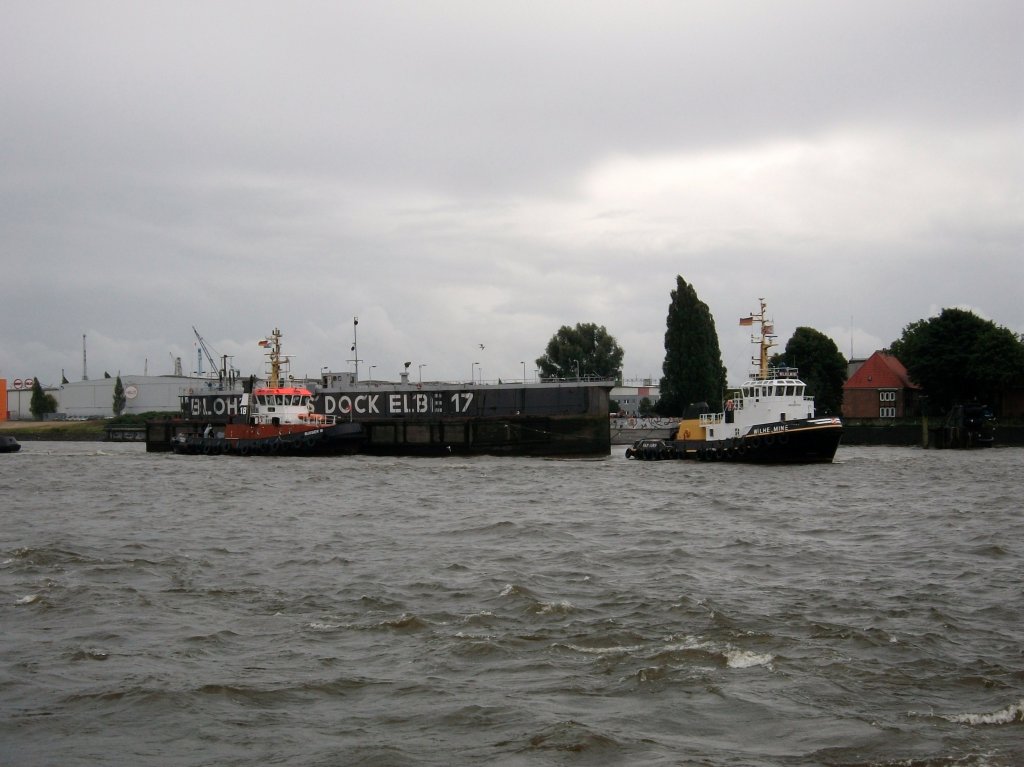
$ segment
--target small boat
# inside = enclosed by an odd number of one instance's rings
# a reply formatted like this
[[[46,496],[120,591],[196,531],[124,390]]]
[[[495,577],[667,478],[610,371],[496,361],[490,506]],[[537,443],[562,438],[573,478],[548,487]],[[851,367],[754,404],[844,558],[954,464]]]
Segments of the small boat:
[[[12,436],[8,436],[0,436],[0,453],[13,453],[20,450],[21,446],[17,439]]]
[[[239,415],[215,427],[211,422],[193,433],[178,433],[171,442],[175,453],[214,455],[332,455],[357,453],[364,440],[360,423],[340,421],[334,416],[314,412],[312,391],[304,387],[282,385],[281,373],[288,360],[281,356],[281,333],[276,327],[270,337],[260,344],[268,348],[269,374],[266,386],[253,388],[251,393],[244,393]]]
[[[666,441],[667,450],[647,450],[638,445],[627,450],[627,457],[652,460],[670,458],[709,461],[737,461],[757,463],[828,463],[833,461],[844,429],[840,418],[815,416],[814,398],[806,395],[806,384],[800,379],[796,368],[769,366],[768,350],[775,345],[773,324],[765,316],[766,303],[761,299],[760,312],[740,321],[741,325],[760,325],[760,332],[752,337],[752,343],[760,345],[758,367],[725,403],[722,411],[712,412],[706,403],[691,404],[684,414],[674,438]]]

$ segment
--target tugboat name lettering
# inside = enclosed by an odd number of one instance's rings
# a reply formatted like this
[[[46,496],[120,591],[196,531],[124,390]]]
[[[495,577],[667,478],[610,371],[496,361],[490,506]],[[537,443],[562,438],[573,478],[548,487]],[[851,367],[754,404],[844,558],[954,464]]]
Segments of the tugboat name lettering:
[[[788,425],[783,424],[781,425],[776,425],[761,427],[755,427],[753,430],[753,434],[761,435],[762,434],[770,434],[788,431]]]

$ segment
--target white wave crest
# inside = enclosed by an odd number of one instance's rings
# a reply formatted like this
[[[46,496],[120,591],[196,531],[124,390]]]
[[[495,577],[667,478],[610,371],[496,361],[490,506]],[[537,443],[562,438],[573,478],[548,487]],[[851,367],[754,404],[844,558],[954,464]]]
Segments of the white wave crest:
[[[749,668],[757,666],[763,666],[771,670],[773,669],[772,661],[775,659],[771,654],[765,653],[757,653],[731,648],[724,652],[727,667],[732,668]]]
[[[562,601],[556,602],[541,603],[539,609],[539,614],[562,613],[567,613],[572,611],[575,609],[571,602],[563,599]]]
[[[628,654],[638,652],[643,648],[639,645],[621,646],[591,647],[587,647],[571,644],[562,645],[571,651],[587,654],[597,655]]]
[[[16,600],[16,605],[27,605],[35,603],[41,599],[40,595],[36,594],[31,594],[20,598]]]
[[[943,716],[947,720],[952,722],[973,725],[995,725],[1024,722],[1024,698],[1016,703],[1010,705],[1005,708],[995,712],[980,714],[962,714]]]

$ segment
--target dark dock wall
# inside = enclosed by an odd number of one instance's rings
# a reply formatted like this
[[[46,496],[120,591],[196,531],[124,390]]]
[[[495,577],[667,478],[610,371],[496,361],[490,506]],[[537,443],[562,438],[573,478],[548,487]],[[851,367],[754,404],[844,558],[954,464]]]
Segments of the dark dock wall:
[[[861,422],[851,423],[848,421],[844,423],[842,445],[880,445],[903,446],[925,446],[924,428],[921,422],[906,422],[897,424],[887,423],[869,423]],[[1024,425],[1014,424],[1010,425],[997,425],[995,432],[995,446],[1024,446]],[[941,427],[941,421],[931,420],[929,424],[929,430]]]

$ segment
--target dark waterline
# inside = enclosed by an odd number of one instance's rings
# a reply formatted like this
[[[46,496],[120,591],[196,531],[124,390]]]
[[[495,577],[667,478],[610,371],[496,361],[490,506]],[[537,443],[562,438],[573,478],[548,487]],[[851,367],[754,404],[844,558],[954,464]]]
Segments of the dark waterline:
[[[626,461],[619,452],[605,460],[300,458],[282,459],[201,458],[146,454],[140,445],[36,442],[0,461],[4,524],[0,544],[0,765],[462,764],[843,765],[1014,765],[1024,762],[1023,452],[1015,449],[963,452],[842,446],[834,465],[797,467]]]

